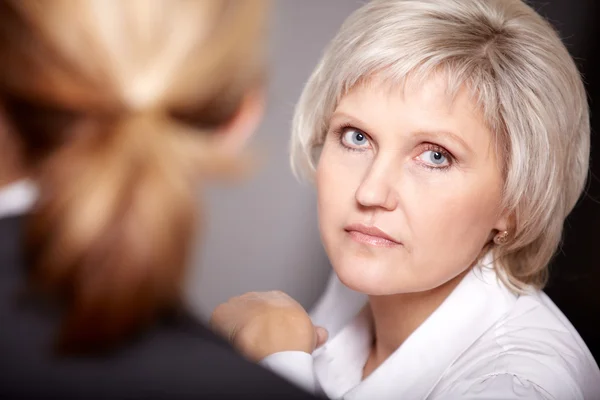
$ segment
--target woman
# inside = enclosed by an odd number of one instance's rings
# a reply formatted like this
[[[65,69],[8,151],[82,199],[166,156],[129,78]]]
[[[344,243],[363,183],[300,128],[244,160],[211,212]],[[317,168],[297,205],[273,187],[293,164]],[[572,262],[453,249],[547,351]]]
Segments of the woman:
[[[293,125],[292,162],[296,172],[316,180],[320,228],[323,243],[337,277],[315,312],[313,323],[329,329],[329,340],[312,354],[308,344],[299,351],[276,351],[254,331],[280,317],[281,305],[259,294],[234,299],[216,309],[212,321],[243,353],[308,388],[332,398],[357,399],[600,399],[600,370],[576,330],[541,290],[545,284],[549,263],[560,242],[563,223],[582,192],[588,169],[589,145],[589,117],[585,91],[578,70],[555,31],[534,10],[519,0],[373,0],[354,13],[344,24],[310,78],[297,107]],[[369,297],[361,312],[355,315],[356,292]],[[310,324],[309,316],[295,307],[296,324]],[[277,299],[290,309],[295,302],[282,294]],[[288,322],[279,335],[283,337],[296,326]],[[290,337],[288,350],[299,343]]]
[[[187,315],[179,302],[186,255],[192,241],[196,184],[220,173],[236,172],[232,160],[260,119],[265,2],[142,0],[100,0],[54,1],[17,0],[0,2],[0,56],[1,148],[6,152],[0,160],[0,338],[0,398],[113,398],[309,398],[301,390],[236,356],[228,346]]]

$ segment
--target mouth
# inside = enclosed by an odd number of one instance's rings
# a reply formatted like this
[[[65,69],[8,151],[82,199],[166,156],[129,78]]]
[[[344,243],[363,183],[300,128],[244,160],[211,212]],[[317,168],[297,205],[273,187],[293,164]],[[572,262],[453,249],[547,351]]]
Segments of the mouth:
[[[368,226],[360,224],[353,224],[345,227],[344,229],[354,241],[376,247],[396,247],[402,244],[378,228],[372,226]]]

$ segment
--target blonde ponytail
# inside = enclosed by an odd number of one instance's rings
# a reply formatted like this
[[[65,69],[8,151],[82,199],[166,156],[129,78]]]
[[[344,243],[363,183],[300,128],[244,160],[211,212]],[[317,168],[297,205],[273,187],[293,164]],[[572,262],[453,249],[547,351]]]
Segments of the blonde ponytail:
[[[42,196],[30,220],[28,243],[33,264],[42,267],[35,270],[34,278],[47,290],[63,296],[70,305],[62,328],[60,340],[61,348],[72,351],[112,344],[132,330],[152,318],[160,308],[175,305],[194,223],[194,205],[192,189],[193,174],[178,148],[176,136],[161,131],[166,127],[156,121],[134,118],[130,120],[85,123],[78,129],[87,130],[55,153],[44,164],[40,182]]]

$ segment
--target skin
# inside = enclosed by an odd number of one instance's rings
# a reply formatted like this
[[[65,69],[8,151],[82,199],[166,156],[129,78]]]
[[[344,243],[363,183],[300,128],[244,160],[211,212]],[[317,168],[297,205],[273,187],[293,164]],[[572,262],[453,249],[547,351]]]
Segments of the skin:
[[[363,373],[365,378],[392,354],[413,331],[442,303],[473,265],[497,232],[508,230],[508,217],[501,207],[503,180],[500,160],[495,156],[494,137],[465,87],[450,102],[442,76],[435,76],[421,85],[407,85],[403,92],[375,79],[358,86],[342,97],[331,118],[317,168],[316,178],[320,229],[323,243],[334,270],[342,282],[352,289],[369,295],[369,305],[373,321],[375,341]],[[278,307],[265,298],[261,313],[263,320]],[[239,310],[229,318],[242,320],[247,310]],[[268,353],[268,344],[262,343],[261,350]],[[289,350],[295,347],[290,338]],[[282,330],[280,335],[285,338],[287,333]],[[251,340],[261,342],[256,335]],[[243,329],[236,334],[244,335]]]
[[[2,114],[0,108],[0,188],[26,176],[26,168],[23,159],[20,144],[10,132],[6,119]]]
[[[495,230],[506,230],[506,219],[502,216],[500,208],[503,180],[494,148],[492,134],[487,128],[482,117],[471,102],[468,91],[463,89],[451,104],[446,97],[443,79],[431,79],[420,88],[408,87],[406,93],[391,91],[382,84],[375,82],[358,87],[344,96],[333,114],[317,170],[317,181],[320,228],[324,245],[336,272],[342,281],[352,289],[371,295],[387,295],[428,291],[441,286],[460,274],[473,263]],[[397,242],[388,246],[370,245],[360,241],[349,226],[355,224],[377,227]],[[356,141],[361,134],[364,140]]]
[[[271,354],[283,351],[300,351],[310,353],[327,340],[327,331],[320,327],[314,327],[305,310],[291,297],[281,291],[270,291],[268,292],[251,292],[233,298],[217,307],[211,317],[210,324],[213,330],[229,340],[232,345],[242,354],[252,361],[257,362]]]

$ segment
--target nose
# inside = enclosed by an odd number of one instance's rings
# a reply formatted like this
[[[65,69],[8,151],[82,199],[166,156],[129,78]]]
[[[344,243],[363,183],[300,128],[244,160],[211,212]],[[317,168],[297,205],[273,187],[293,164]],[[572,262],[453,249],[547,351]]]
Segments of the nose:
[[[357,190],[355,194],[356,201],[363,207],[384,209],[388,211],[394,210],[398,205],[398,195],[392,183],[392,175],[394,175],[389,166],[386,166],[384,162],[378,163],[375,161],[370,167]]]

